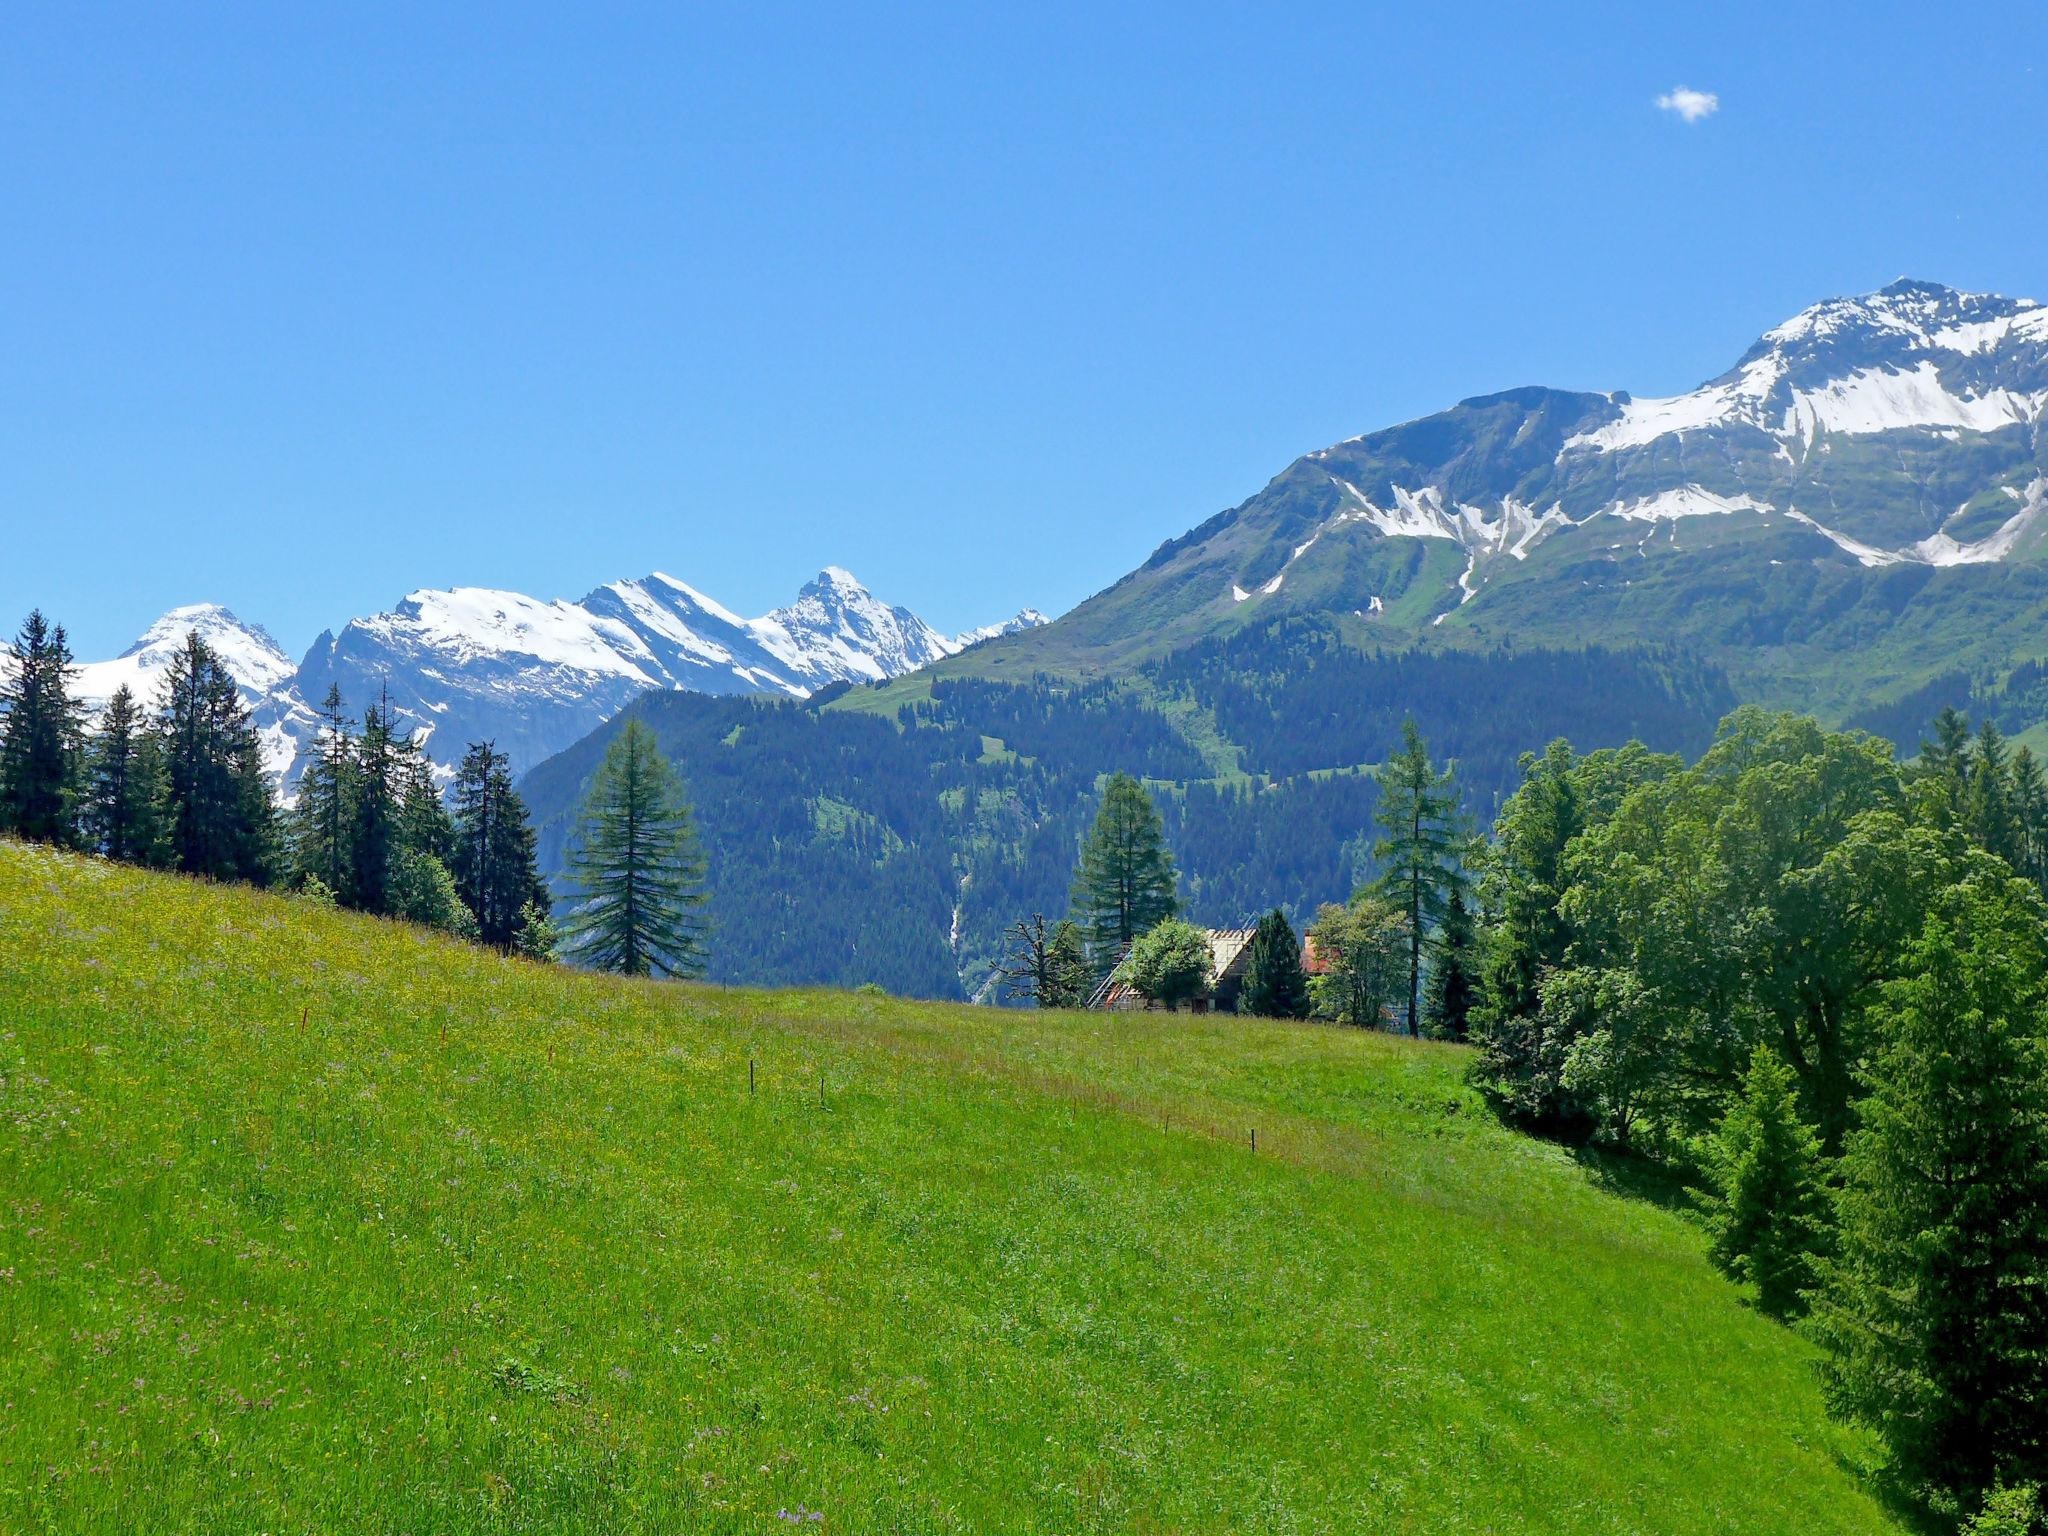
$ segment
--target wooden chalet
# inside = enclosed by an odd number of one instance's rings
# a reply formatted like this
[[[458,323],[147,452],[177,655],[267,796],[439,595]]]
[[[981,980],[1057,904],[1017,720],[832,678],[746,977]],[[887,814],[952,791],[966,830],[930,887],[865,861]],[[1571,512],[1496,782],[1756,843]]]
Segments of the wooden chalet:
[[[1214,1011],[1235,1012],[1249,962],[1254,928],[1205,930],[1210,948],[1212,980],[1208,991],[1194,1000],[1190,1010],[1197,1013]],[[1121,963],[1099,984],[1087,1004],[1088,1008],[1115,1011],[1139,1011],[1154,1006],[1117,974]]]

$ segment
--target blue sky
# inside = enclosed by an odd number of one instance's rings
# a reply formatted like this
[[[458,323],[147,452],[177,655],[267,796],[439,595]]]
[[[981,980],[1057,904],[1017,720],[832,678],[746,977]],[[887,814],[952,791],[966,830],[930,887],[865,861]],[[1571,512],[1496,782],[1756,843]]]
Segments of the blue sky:
[[[34,603],[69,623],[81,656],[110,655],[173,602],[223,600],[298,653],[318,631],[426,585],[481,584],[573,597],[606,580],[663,568],[747,612],[765,611],[830,562],[947,628],[1079,601],[1182,530],[1251,493],[1297,453],[1492,389],[1533,382],[1668,394],[1723,370],[1758,332],[1813,301],[1909,275],[2048,299],[2048,204],[2036,126],[2048,116],[2048,12],[2038,5],[1483,6],[866,8],[526,6],[11,6],[0,58],[0,616],[8,628]],[[1681,86],[1719,99],[1694,121],[1656,104]]]

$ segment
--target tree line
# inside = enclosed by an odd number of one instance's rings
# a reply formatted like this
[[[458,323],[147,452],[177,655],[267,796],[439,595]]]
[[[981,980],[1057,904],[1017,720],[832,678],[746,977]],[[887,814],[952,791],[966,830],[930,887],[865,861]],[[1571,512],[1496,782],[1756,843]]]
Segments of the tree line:
[[[91,724],[72,687],[75,668],[64,629],[36,611],[10,644],[0,687],[0,832],[153,869],[291,890],[326,904],[422,924],[532,959],[571,958],[585,965],[636,975],[701,974],[704,936],[698,917],[705,867],[680,781],[644,726],[632,720],[615,738],[583,802],[569,878],[582,897],[559,925],[537,863],[535,833],[505,756],[489,742],[470,743],[445,794],[416,738],[399,728],[383,698],[352,720],[336,688],[323,699],[293,806],[281,808],[251,713],[229,668],[196,632],[187,633],[148,706],[122,685]]]

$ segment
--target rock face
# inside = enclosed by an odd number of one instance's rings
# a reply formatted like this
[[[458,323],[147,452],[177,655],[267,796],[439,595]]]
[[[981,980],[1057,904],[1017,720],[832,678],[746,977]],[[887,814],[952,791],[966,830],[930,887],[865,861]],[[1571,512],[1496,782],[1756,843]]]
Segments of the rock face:
[[[641,692],[659,688],[726,694],[766,692],[800,697],[828,683],[875,681],[904,674],[988,635],[1044,619],[1032,613],[956,640],[940,634],[909,610],[876,600],[850,573],[832,566],[802,588],[795,601],[760,618],[743,618],[684,583],[660,573],[603,586],[576,603],[479,588],[414,591],[389,612],[363,617],[318,638],[296,668],[263,631],[213,604],[182,607],[165,614],[119,659],[81,667],[80,694],[97,707],[124,681],[145,704],[154,699],[157,673],[193,628],[222,654],[255,709],[271,766],[288,778],[330,685],[354,715],[380,697],[442,767],[452,766],[471,740],[494,739],[519,771],[579,739]]]
[[[1549,644],[1680,642],[1710,649],[1764,695],[1799,703],[1802,675],[1817,685],[1803,700],[1824,707],[1906,685],[1929,664],[2000,666],[2042,619],[2048,591],[2048,307],[1904,280],[1874,294],[1818,304],[1762,336],[1729,371],[1686,394],[1657,400],[1533,387],[1467,400],[1445,412],[1305,454],[1249,500],[1162,546],[1145,565],[1041,632],[999,640],[976,654],[980,668],[1024,671],[1057,659],[1099,670],[1127,657],[1290,612],[1338,613],[1397,639],[1442,635]]]

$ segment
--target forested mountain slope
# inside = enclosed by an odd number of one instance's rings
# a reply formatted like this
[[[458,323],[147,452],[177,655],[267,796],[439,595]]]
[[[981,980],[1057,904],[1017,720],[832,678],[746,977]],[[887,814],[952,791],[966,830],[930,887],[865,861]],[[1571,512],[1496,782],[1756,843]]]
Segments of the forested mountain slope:
[[[1874,1533],[1896,1529],[1854,1475],[1870,1448],[1824,1419],[1806,1345],[1749,1309],[1707,1263],[1704,1236],[1672,1213],[1609,1193],[1566,1153],[1503,1130],[1464,1083],[1464,1052],[1362,1032],[1232,1018],[1044,1014],[622,981],[536,966],[304,900],[156,875],[0,841],[0,1185],[1,1529],[29,1531],[821,1531],[1617,1532]]]
[[[1077,849],[1102,775],[1121,770],[1151,781],[1164,812],[1189,916],[1219,926],[1238,926],[1277,905],[1303,920],[1322,902],[1344,899],[1371,870],[1373,783],[1365,771],[1397,742],[1403,718],[1414,715],[1437,753],[1455,760],[1468,810],[1483,821],[1515,784],[1518,756],[1563,733],[1589,748],[1639,738],[1666,750],[1701,751],[1733,697],[1721,676],[1668,651],[1368,652],[1349,644],[1334,623],[1306,617],[1251,628],[1144,666],[1122,681],[1000,683],[939,676],[797,704],[655,693],[634,705],[685,777],[711,864],[712,975],[739,982],[877,982],[894,991],[941,998],[979,995],[997,958],[1001,928],[1032,911],[1064,912]],[[579,800],[615,725],[538,767],[521,785],[541,833],[542,867],[556,870]]]

